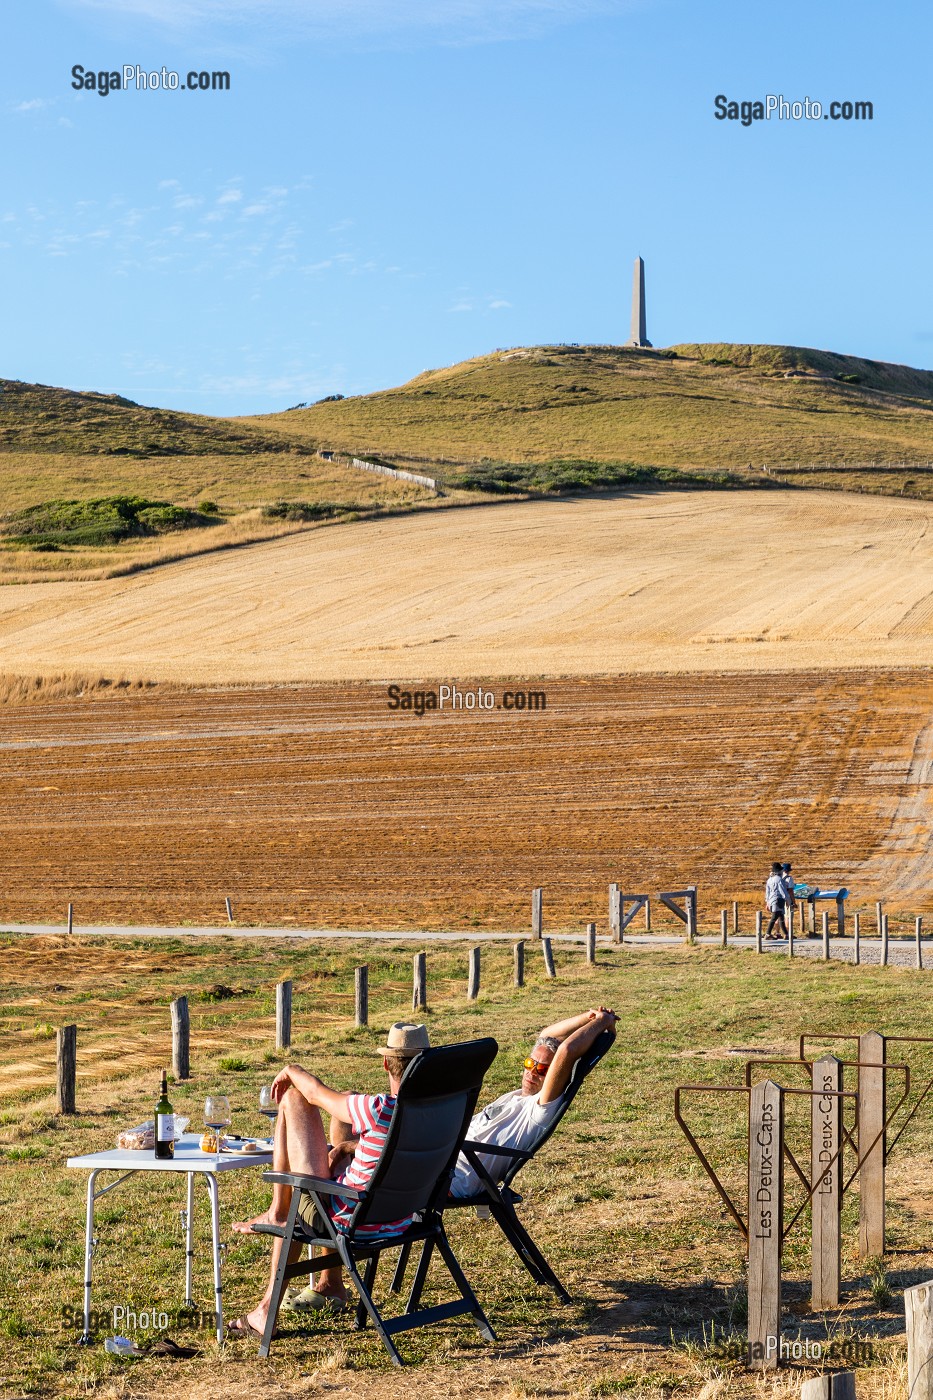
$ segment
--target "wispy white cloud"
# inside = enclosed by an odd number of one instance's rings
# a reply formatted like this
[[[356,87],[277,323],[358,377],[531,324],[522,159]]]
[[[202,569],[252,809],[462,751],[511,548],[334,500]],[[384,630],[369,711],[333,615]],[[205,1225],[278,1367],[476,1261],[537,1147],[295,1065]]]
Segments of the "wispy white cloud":
[[[40,110],[51,105],[52,99],[38,98],[33,98],[14,105],[13,110],[20,113]]]
[[[308,181],[300,179],[293,185],[253,185],[241,176],[229,176],[214,186],[190,188],[174,177],[152,183],[149,196],[131,205],[125,196],[115,192],[95,200],[81,198],[67,204],[51,201],[1,213],[0,220],[22,245],[43,252],[47,257],[89,267],[105,248],[107,275],[126,278],[146,274],[179,278],[217,278],[240,283],[243,296],[257,296],[271,283],[282,277],[308,279],[384,275],[387,269],[372,257],[370,248],[356,248],[318,225],[314,210],[308,211]],[[403,271],[394,264],[390,270],[396,275]]]
[[[467,293],[459,295],[455,302],[447,310],[452,313],[471,313],[475,311],[485,312],[512,308],[512,303],[501,297],[494,297],[487,295],[478,299]]]

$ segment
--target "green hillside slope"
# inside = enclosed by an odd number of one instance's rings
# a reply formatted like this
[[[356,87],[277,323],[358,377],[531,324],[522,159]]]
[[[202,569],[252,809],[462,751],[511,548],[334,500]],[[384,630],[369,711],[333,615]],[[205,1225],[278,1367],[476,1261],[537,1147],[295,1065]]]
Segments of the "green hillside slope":
[[[248,420],[250,425],[344,450],[453,464],[496,463],[539,464],[568,459],[593,463],[625,463],[703,471],[750,472],[761,480],[763,466],[782,477],[799,464],[933,464],[933,373],[802,348],[722,344],[677,346],[665,351],[566,345],[501,351],[423,374],[395,389]],[[897,473],[879,485],[902,491],[906,478],[922,493],[922,475]]]

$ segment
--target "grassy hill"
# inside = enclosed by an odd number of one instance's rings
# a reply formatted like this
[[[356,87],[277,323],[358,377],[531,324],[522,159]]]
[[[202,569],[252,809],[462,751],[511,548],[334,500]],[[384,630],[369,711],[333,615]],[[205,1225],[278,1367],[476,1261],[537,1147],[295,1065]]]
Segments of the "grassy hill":
[[[345,450],[436,462],[452,467],[492,468],[562,463],[619,464],[708,472],[750,473],[760,481],[764,465],[780,476],[815,463],[851,471],[852,464],[933,464],[933,372],[796,347],[725,345],[680,345],[658,352],[607,346],[548,346],[502,351],[424,373],[398,388],[244,421],[253,426]],[[924,494],[922,473],[875,473],[882,488]],[[820,484],[834,484],[835,470],[821,475]],[[865,485],[866,473],[859,473],[852,484]]]
[[[628,485],[759,486],[780,481],[933,498],[933,372],[798,347],[711,344],[647,351],[611,346],[545,346],[501,351],[428,372],[397,388],[268,415],[225,419],[144,407],[117,396],[0,380],[0,580],[66,572],[86,577],[261,538],[357,513],[457,503],[461,492],[555,492]],[[318,447],[406,464],[426,462],[448,489],[442,502],[421,488],[320,460]],[[269,515],[276,501],[296,508]]]
[[[422,489],[318,459],[313,441],[297,439],[274,428],[141,406],[120,397],[0,379],[0,582],[56,576],[93,577],[313,527],[316,520],[424,504],[429,495]],[[302,504],[286,516],[274,509],[280,501]]]

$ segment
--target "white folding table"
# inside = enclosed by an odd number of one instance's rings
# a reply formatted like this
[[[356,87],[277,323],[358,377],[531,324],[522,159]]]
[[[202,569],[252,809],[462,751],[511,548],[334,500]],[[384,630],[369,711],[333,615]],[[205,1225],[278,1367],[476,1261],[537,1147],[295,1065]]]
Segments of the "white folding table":
[[[192,1297],[194,1177],[199,1174],[204,1176],[210,1198],[211,1212],[216,1325],[218,1342],[224,1338],[220,1254],[218,1177],[220,1173],[250,1167],[269,1167],[272,1161],[272,1151],[255,1153],[225,1152],[219,1155],[200,1151],[198,1134],[186,1134],[175,1141],[175,1156],[170,1159],[156,1159],[152,1150],[115,1149],[69,1158],[66,1167],[90,1170],[87,1191],[84,1287],[84,1332],[80,1341],[85,1344],[91,1341],[90,1330],[92,1276],[92,1256],[96,1240],[94,1233],[95,1202],[131,1176],[141,1172],[164,1172],[185,1173],[187,1177],[187,1203],[183,1213],[186,1245],[185,1266],[185,1307],[195,1307]],[[98,1176],[104,1171],[117,1171],[122,1174],[116,1180],[98,1190],[96,1186]]]

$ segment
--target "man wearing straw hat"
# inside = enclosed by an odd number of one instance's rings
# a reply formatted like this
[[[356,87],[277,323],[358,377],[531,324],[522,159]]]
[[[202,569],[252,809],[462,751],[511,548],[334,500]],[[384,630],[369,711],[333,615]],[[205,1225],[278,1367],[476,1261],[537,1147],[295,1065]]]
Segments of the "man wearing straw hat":
[[[361,1190],[368,1183],[384,1145],[401,1078],[412,1059],[431,1044],[425,1025],[398,1021],[389,1030],[385,1045],[378,1047],[388,1079],[388,1092],[375,1095],[347,1093],[328,1088],[318,1077],[297,1065],[287,1065],[272,1082],[272,1094],[279,1106],[273,1145],[273,1170],[330,1178]],[[315,1283],[290,1300],[292,1308],[339,1311],[347,1304],[342,1270],[337,1267],[317,1272]],[[282,1243],[275,1237],[271,1256],[269,1282],[264,1296],[252,1311],[230,1323],[228,1329],[233,1335],[263,1334]],[[270,1208],[260,1216],[233,1225],[234,1232],[251,1233],[255,1224],[286,1224],[292,1188],[275,1183]],[[332,1220],[338,1227],[351,1217],[356,1203],[336,1195],[326,1203]],[[394,1233],[410,1222],[406,1219],[365,1227],[364,1232],[375,1236]],[[330,1114],[330,1145],[324,1132],[322,1113]],[[294,1259],[301,1251],[294,1246]]]

